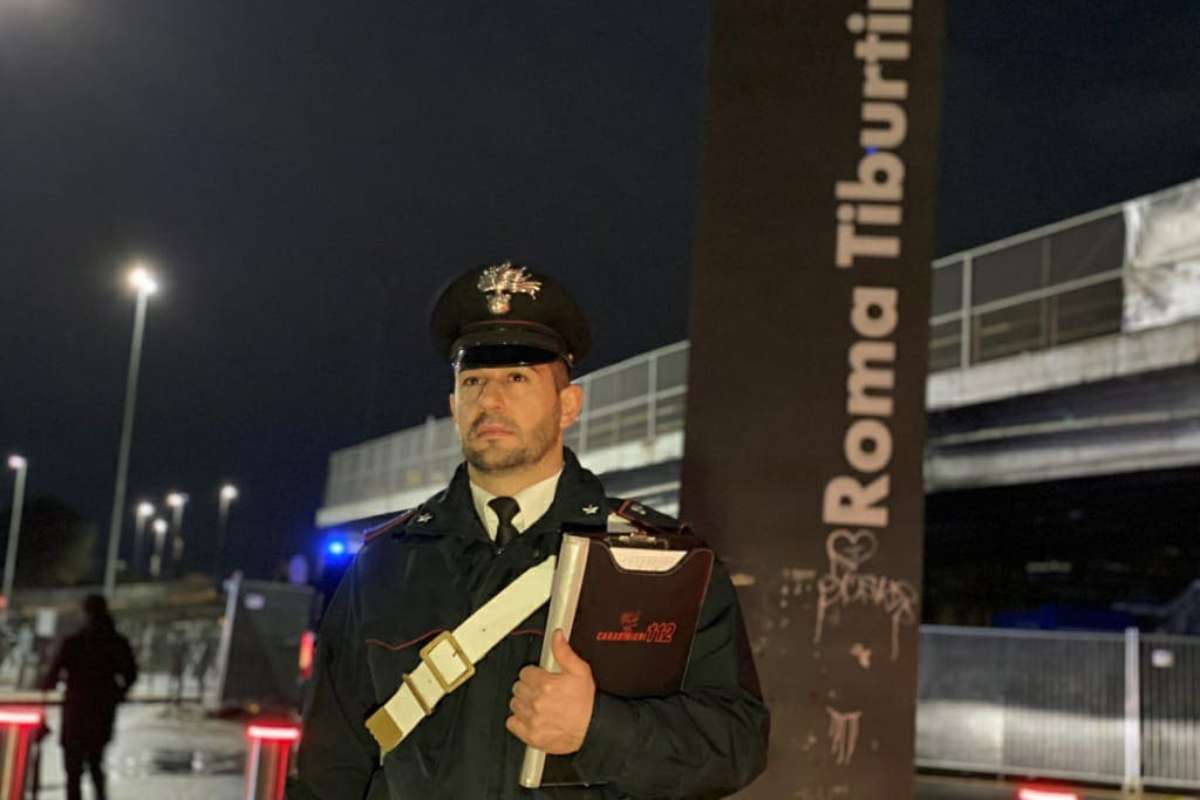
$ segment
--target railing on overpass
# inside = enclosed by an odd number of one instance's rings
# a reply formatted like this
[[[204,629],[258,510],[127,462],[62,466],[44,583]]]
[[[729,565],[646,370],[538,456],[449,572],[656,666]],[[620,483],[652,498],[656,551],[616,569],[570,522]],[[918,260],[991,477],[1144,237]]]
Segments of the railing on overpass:
[[[1127,211],[1140,204],[1168,205],[1197,191],[1196,181],[941,258],[933,263],[929,356],[929,372],[952,370],[1120,332],[1126,312],[1129,238],[1135,246],[1139,235],[1127,233]],[[395,511],[420,501],[447,481],[462,458],[451,419],[429,417],[427,423],[335,452],[331,457],[324,502],[317,521],[321,527]],[[586,461],[589,455],[683,430],[689,342],[682,340],[581,377],[588,401],[578,424],[567,432],[567,443]],[[632,452],[614,451],[622,457],[601,459],[601,465],[625,469],[658,462],[634,459]],[[1147,293],[1132,282],[1134,297]]]
[[[916,755],[917,767],[1019,776],[1027,775],[1114,784],[1133,790],[1145,786],[1200,789],[1200,644],[1200,638],[1160,635],[1052,632],[925,626],[921,629]]]
[[[961,368],[1030,351],[1045,349],[1121,331],[1124,295],[1122,279],[1125,256],[1125,222],[1121,206],[1104,209],[939,259],[933,264],[932,315],[930,322],[930,372]]]

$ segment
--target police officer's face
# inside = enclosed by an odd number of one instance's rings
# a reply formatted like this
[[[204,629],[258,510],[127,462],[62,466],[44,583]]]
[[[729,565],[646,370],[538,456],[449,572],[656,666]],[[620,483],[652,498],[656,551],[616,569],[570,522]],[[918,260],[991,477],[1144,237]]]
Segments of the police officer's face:
[[[578,386],[565,385],[560,365],[541,364],[537,365],[462,370],[457,373],[454,393],[450,399],[451,412],[459,432],[466,462],[482,472],[501,472],[538,464],[557,457],[562,445],[562,431],[576,420],[582,404],[582,392]]]

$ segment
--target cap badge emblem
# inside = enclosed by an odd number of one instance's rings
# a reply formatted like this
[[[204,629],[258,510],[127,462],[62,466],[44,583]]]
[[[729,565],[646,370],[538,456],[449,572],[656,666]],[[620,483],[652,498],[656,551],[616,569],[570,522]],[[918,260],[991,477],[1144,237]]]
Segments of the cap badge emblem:
[[[526,294],[535,300],[542,286],[541,282],[533,279],[528,275],[524,267],[514,266],[509,260],[498,265],[487,267],[483,272],[476,287],[487,296],[489,311],[494,315],[507,314],[510,310],[510,301],[513,294]]]

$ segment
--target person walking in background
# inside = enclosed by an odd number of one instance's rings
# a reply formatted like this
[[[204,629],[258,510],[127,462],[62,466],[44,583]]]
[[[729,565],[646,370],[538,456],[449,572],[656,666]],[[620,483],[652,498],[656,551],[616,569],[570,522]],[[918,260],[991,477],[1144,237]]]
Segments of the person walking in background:
[[[104,596],[88,595],[82,602],[85,624],[81,629],[64,640],[42,682],[42,690],[53,690],[65,676],[66,685],[60,738],[67,777],[67,800],[81,800],[81,780],[85,764],[90,772],[97,800],[106,800],[103,756],[105,747],[112,739],[117,705],[124,700],[137,677],[137,668],[130,642],[117,631]]]
[[[206,678],[214,660],[215,639],[211,636],[205,635],[198,646],[198,652],[192,665],[193,676],[198,684],[198,698],[203,702],[205,695]]]

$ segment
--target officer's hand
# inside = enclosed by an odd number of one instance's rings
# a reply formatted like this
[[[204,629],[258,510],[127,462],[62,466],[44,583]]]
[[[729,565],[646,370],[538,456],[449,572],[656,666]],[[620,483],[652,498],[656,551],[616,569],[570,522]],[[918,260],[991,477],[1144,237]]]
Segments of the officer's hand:
[[[583,744],[593,710],[595,686],[589,665],[572,650],[560,629],[554,632],[552,643],[553,653],[561,668],[561,673],[554,674],[535,666],[527,666],[519,673],[519,680],[513,687],[513,696],[509,705],[513,713],[506,721],[506,728],[526,744],[554,755],[575,753]]]

